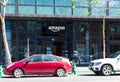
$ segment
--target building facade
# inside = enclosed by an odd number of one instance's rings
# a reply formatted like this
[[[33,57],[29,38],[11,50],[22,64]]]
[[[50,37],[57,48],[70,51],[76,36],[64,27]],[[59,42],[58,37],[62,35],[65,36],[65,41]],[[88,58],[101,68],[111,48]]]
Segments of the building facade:
[[[13,61],[17,61],[24,58],[24,54],[29,42],[29,49],[30,55],[38,53],[49,54],[55,54],[55,55],[68,57],[69,59],[74,58],[77,64],[81,65],[84,64],[89,64],[90,60],[97,59],[102,57],[103,46],[102,39],[102,28],[104,13],[105,8],[107,8],[106,11],[106,18],[105,16],[106,24],[106,31],[105,29],[106,35],[106,57],[110,55],[110,54],[120,50],[120,1],[118,0],[99,0],[101,4],[93,4],[91,5],[89,4],[91,0],[82,0],[82,2],[77,1],[73,3],[72,2],[71,0],[18,0],[9,0],[9,2],[6,9],[6,27],[7,39],[9,44],[9,48],[11,52],[11,56]],[[4,48],[2,40],[2,35],[0,35],[0,53],[1,51],[0,58],[0,63],[4,65],[5,64],[7,63],[4,54]],[[2,32],[1,30],[0,33]]]

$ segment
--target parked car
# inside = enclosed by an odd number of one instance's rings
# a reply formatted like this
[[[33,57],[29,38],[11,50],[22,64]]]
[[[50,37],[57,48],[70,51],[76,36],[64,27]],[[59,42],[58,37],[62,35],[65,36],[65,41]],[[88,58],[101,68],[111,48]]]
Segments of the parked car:
[[[59,76],[63,76],[67,73],[69,72],[72,73],[72,65],[70,63],[69,59],[62,57],[56,56],[56,55],[40,54],[36,54],[17,62],[14,62],[6,66],[3,71],[4,71],[4,74],[9,75],[13,75],[18,78],[22,77],[24,75],[34,75],[47,74],[51,74]]]
[[[91,61],[90,66],[89,64],[89,69],[93,71],[96,75],[103,75],[107,76],[112,74],[114,72],[120,72],[120,51],[119,51],[115,53],[110,56],[109,58],[99,59]]]

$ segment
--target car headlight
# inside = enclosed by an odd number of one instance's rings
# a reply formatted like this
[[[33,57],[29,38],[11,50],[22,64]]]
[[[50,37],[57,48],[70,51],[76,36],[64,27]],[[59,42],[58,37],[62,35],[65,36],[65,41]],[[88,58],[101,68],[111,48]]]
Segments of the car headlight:
[[[95,65],[99,65],[103,62],[96,62]]]

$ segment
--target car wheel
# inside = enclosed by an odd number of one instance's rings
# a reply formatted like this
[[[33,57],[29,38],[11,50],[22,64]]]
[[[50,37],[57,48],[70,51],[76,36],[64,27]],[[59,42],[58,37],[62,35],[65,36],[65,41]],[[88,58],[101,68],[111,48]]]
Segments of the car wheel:
[[[23,70],[17,68],[16,70],[15,68],[13,75],[17,78],[21,78],[23,75]]]
[[[56,75],[60,77],[61,77],[65,75],[65,70],[63,68],[59,68],[58,70],[57,68]]]
[[[102,74],[106,76],[111,75],[113,69],[112,68],[110,65],[105,65],[103,66],[101,72],[102,70]]]

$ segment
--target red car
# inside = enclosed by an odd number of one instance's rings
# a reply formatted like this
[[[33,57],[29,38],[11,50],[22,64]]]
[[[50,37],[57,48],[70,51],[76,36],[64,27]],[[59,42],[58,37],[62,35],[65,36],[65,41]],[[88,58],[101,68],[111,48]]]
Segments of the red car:
[[[64,76],[66,73],[71,72],[72,72],[72,65],[70,63],[69,59],[66,58],[53,55],[41,54],[36,54],[17,62],[14,62],[6,66],[3,71],[5,73],[3,74],[9,75],[13,75],[18,78],[22,77],[24,75],[35,75],[39,74],[37,75],[42,74],[51,74],[59,76]]]

